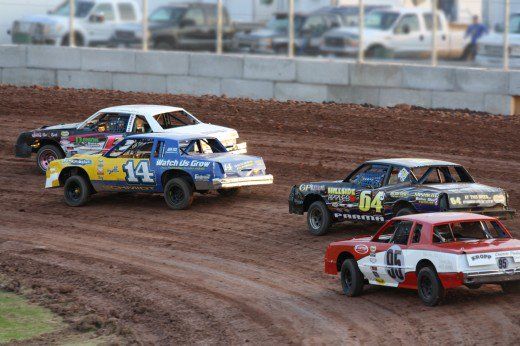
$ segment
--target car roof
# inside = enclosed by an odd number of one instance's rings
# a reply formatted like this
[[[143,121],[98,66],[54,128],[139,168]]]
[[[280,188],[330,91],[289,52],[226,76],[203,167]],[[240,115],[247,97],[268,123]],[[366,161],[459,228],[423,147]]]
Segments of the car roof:
[[[137,134],[126,137],[127,138],[155,138],[168,140],[183,141],[206,138],[215,138],[211,136],[207,136],[199,135],[178,133],[164,132],[157,132],[155,133]]]
[[[394,218],[393,220],[405,220],[419,222],[424,224],[428,224],[433,225],[446,223],[453,222],[468,221],[481,220],[496,220],[495,218],[478,214],[462,212],[437,212],[433,213],[428,213],[407,215]]]
[[[446,161],[418,158],[391,158],[389,159],[384,159],[370,160],[365,163],[374,163],[396,165],[403,166],[408,168],[412,168],[432,166],[461,166],[458,164]]]
[[[167,106],[159,105],[150,105],[143,104],[139,105],[124,105],[105,108],[99,111],[101,112],[108,113],[114,112],[115,113],[127,113],[140,115],[147,116],[152,116],[160,114],[179,111],[183,111],[185,109],[178,107]]]

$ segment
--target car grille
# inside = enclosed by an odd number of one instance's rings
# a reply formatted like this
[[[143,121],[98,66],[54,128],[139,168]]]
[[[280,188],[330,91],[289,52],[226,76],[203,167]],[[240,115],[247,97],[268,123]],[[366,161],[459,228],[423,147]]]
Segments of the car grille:
[[[333,47],[344,47],[346,42],[344,38],[334,37],[327,37],[325,40],[325,42],[326,46]]]
[[[482,48],[482,50],[484,55],[493,56],[499,57],[503,55],[503,47],[499,46],[485,45]]]
[[[42,36],[44,33],[44,24],[36,23],[20,22],[16,22],[13,26],[13,33],[18,34],[28,34],[36,36]]]

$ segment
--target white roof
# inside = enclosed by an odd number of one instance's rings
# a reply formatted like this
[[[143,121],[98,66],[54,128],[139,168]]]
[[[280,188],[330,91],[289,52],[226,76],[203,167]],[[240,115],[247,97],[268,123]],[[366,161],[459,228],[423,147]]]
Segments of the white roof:
[[[121,105],[123,106],[118,106],[106,108],[99,111],[103,113],[112,113],[110,112],[119,113],[126,113],[139,115],[146,116],[154,116],[160,114],[179,111],[183,111],[183,108],[167,106],[157,105]]]

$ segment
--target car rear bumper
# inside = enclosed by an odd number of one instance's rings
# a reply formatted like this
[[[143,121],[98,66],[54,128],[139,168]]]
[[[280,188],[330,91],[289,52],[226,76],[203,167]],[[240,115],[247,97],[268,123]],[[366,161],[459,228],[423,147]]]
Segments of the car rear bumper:
[[[520,281],[520,268],[509,270],[503,271],[491,271],[470,273],[464,274],[464,284],[487,284],[500,283],[507,282]]]
[[[273,183],[273,175],[262,175],[260,176],[256,176],[242,177],[232,178],[214,179],[212,185],[212,189],[221,189],[242,187],[247,186],[264,185],[268,185]]]

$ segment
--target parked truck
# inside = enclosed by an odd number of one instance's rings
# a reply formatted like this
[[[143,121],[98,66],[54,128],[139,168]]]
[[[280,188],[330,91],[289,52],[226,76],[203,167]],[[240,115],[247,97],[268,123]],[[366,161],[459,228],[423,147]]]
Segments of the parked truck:
[[[141,12],[139,4],[134,0],[75,0],[74,29],[75,45],[80,46],[103,46],[108,44],[117,25],[124,23],[136,23],[141,21]],[[12,43],[19,44],[69,45],[71,35],[69,22],[70,12],[70,1],[66,0],[54,10],[45,15],[29,15],[13,22],[12,28],[8,32],[11,36]]]
[[[432,14],[431,10],[419,8],[393,8],[389,9],[381,9],[372,11],[366,15],[365,20],[364,39],[361,48],[359,37],[359,27],[344,27],[331,30],[324,35],[321,46],[321,52],[326,55],[352,56],[357,55],[359,48],[364,49],[366,57],[373,57],[377,58],[394,57],[415,58],[426,57],[431,54],[433,25]],[[439,57],[454,58],[461,57],[469,42],[464,36],[464,31],[451,31],[447,20],[443,12],[439,11],[437,15],[437,43]]]
[[[497,25],[494,31],[478,40],[478,48],[475,60],[477,65],[488,67],[500,67],[503,65],[504,47],[504,29],[502,25]],[[515,68],[520,68],[520,13],[517,13],[510,16],[510,28],[508,36],[509,42],[509,66]]]

